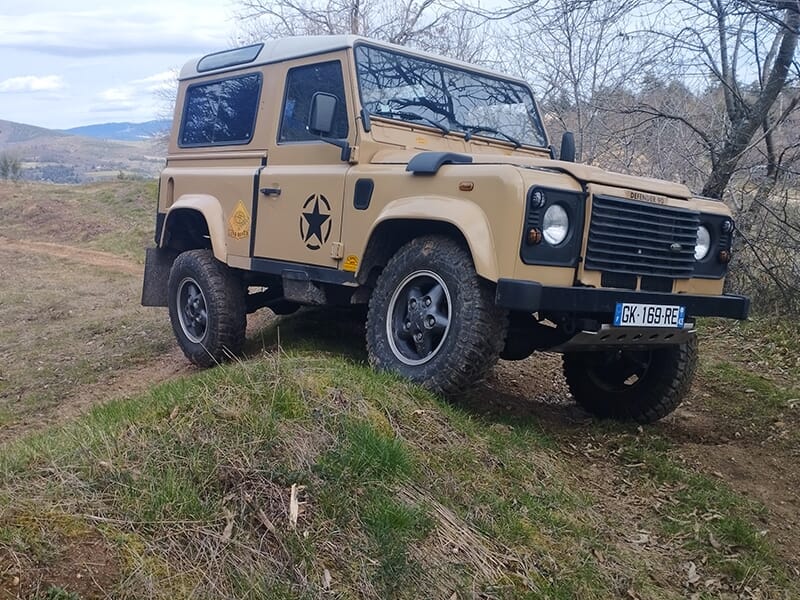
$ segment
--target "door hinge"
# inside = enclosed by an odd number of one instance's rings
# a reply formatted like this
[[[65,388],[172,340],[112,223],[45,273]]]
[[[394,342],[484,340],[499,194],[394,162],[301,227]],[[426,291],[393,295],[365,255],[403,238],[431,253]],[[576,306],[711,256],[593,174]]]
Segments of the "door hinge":
[[[344,254],[344,244],[340,242],[333,242],[331,245],[331,258],[339,260],[339,259],[343,258]]]

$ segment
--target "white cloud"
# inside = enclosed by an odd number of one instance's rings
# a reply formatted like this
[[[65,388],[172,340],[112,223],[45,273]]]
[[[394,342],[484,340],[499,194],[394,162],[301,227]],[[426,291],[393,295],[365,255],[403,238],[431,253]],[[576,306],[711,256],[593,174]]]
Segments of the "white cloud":
[[[133,98],[134,90],[129,87],[114,87],[102,91],[99,96],[102,101],[112,103],[130,103]]]
[[[178,71],[175,69],[165,71],[140,79],[132,81],[130,85],[142,88],[149,92],[158,92],[163,90],[177,87],[177,83]]]
[[[60,90],[65,87],[62,77],[57,75],[39,76],[30,75],[26,76],[13,77],[0,82],[0,92],[51,92]]]
[[[0,14],[0,47],[19,49],[63,56],[97,56],[158,53],[195,54],[226,45],[226,34],[220,25],[228,20],[225,7],[200,6],[193,9],[187,1],[184,6],[139,3],[135,5],[119,5],[112,8],[89,8],[81,10],[60,10],[18,15]]]

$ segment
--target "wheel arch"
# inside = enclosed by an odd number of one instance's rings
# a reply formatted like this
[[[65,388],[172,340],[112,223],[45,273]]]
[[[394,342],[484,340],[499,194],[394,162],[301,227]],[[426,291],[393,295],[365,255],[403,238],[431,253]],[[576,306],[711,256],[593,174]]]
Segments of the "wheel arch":
[[[371,229],[357,276],[358,280],[362,285],[372,283],[382,267],[400,247],[412,239],[425,235],[440,234],[456,239],[469,250],[478,275],[496,283],[498,276],[498,268],[493,237],[486,215],[480,207],[471,202],[451,198],[425,197],[396,200],[386,206],[374,223]]]
[[[215,258],[226,263],[227,253],[227,244],[225,236],[224,217],[222,208],[218,200],[213,196],[202,194],[182,195],[169,209],[166,215],[159,246],[163,248],[169,248],[179,252],[194,249],[212,249]]]

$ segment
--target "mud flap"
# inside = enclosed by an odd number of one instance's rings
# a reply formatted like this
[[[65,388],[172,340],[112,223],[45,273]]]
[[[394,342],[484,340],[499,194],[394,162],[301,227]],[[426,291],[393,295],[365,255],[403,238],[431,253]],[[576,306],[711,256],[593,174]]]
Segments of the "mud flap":
[[[157,306],[166,307],[168,300],[168,281],[171,267],[177,255],[173,250],[156,248],[147,248],[141,302],[142,306]]]

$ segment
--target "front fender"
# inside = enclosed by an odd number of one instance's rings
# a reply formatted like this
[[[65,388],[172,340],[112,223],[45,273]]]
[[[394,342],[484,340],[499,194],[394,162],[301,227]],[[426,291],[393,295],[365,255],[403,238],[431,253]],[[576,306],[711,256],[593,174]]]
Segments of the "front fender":
[[[206,223],[214,256],[221,262],[226,262],[227,256],[227,243],[225,233],[225,223],[223,210],[220,203],[215,197],[205,194],[186,194],[178,198],[167,211],[165,221],[159,246],[163,247],[171,222],[174,226],[175,216],[182,210],[192,210],[201,214]]]
[[[410,197],[394,200],[385,206],[374,223],[368,239],[380,224],[388,221],[412,219],[416,220],[445,222],[454,226],[461,232],[469,247],[477,273],[488,280],[497,281],[499,274],[494,241],[487,217],[483,210],[473,202],[455,198],[435,196],[426,196],[422,197]]]

